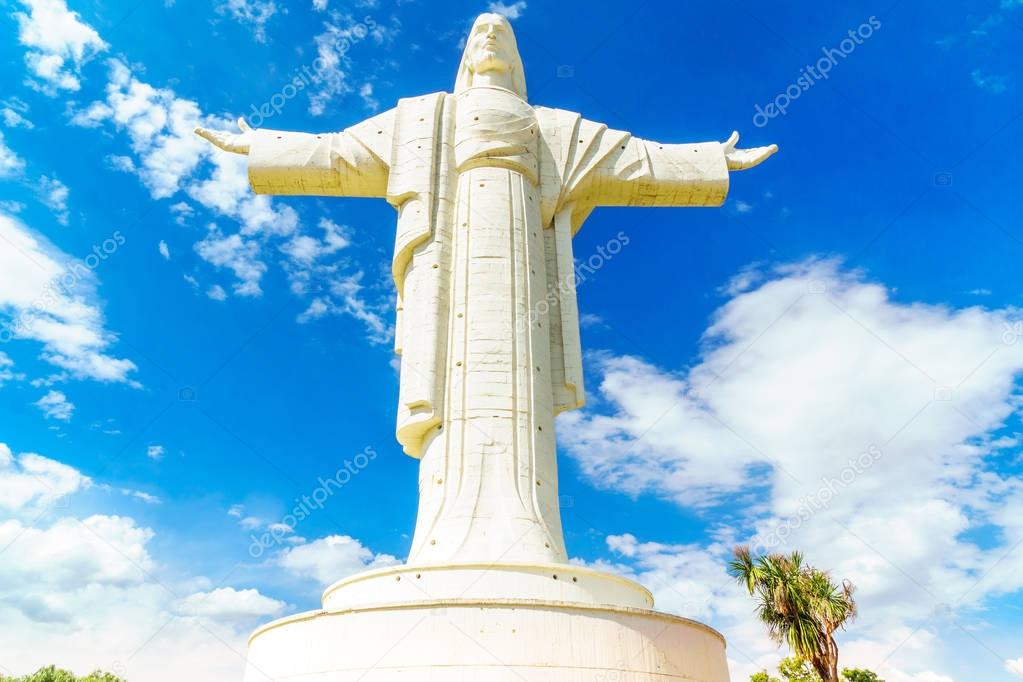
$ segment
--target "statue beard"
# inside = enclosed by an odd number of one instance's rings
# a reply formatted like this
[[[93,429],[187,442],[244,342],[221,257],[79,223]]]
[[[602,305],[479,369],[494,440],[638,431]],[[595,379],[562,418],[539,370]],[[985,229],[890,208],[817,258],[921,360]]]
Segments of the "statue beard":
[[[502,72],[506,73],[511,71],[511,65],[496,51],[489,49],[483,49],[474,58],[472,64],[472,73],[477,74],[492,72]]]

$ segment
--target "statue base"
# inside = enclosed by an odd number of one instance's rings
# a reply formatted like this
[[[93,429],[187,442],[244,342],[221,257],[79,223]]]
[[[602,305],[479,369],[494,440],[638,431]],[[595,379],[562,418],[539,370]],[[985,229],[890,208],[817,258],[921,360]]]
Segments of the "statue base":
[[[724,638],[714,630],[694,621],[653,611],[651,595],[644,588],[623,578],[568,564],[466,564],[439,566],[400,566],[367,572],[339,582],[325,591],[323,609],[280,619],[258,629],[250,638],[245,682],[284,680],[291,682],[447,682],[456,681],[489,682],[647,682],[675,680],[690,682],[728,682]]]

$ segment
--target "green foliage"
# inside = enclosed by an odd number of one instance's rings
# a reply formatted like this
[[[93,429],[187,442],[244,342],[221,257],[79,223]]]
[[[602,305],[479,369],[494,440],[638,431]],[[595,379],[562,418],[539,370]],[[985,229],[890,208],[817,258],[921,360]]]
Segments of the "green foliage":
[[[790,657],[781,661],[779,665],[779,672],[786,682],[821,682],[821,678],[813,668],[807,661],[794,657]]]
[[[79,677],[65,670],[57,669],[53,666],[41,669],[30,675],[16,678],[0,676],[0,682],[125,682],[120,678],[111,674],[97,671],[83,677]]]
[[[781,678],[770,675],[765,671],[756,673],[750,678],[750,682],[821,682],[821,678],[807,662],[796,657],[789,657],[779,663],[778,672]],[[842,670],[842,677],[845,682],[886,682],[873,672],[865,669],[851,669],[847,668]]]
[[[751,682],[821,682],[821,678],[807,662],[796,657],[789,657],[779,662],[778,671],[782,678],[771,676],[765,671],[757,673],[751,677]]]
[[[848,582],[838,585],[832,582],[827,572],[803,564],[803,555],[796,551],[789,555],[773,554],[754,556],[748,547],[737,547],[734,552],[734,559],[729,564],[729,571],[757,600],[757,613],[768,629],[769,635],[778,643],[786,643],[796,657],[808,662],[824,682],[841,682],[837,671],[838,649],[832,634],[856,614],[856,606],[852,596],[853,588]]]

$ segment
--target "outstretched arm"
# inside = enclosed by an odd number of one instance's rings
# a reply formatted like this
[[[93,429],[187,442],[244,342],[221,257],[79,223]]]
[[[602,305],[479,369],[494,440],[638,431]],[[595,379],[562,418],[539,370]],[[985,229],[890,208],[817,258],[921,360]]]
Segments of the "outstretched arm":
[[[254,191],[261,194],[384,197],[386,193],[389,155],[393,129],[393,112],[389,111],[339,133],[313,134],[250,128],[243,119],[239,119],[239,133],[196,128],[195,132],[222,150],[249,156],[249,179]]]
[[[725,143],[666,144],[639,139],[629,136],[608,154],[573,192],[579,202],[593,206],[720,206],[724,201],[729,187],[729,172],[752,168],[765,160],[777,151],[777,145],[737,150],[738,133],[733,133]]]

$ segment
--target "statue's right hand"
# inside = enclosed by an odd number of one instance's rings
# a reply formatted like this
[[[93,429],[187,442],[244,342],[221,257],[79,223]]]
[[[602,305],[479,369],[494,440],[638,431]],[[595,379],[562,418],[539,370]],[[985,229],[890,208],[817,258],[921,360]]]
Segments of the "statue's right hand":
[[[211,130],[201,127],[196,127],[194,132],[222,150],[234,153],[246,155],[249,153],[253,137],[253,130],[241,116],[238,120],[238,127],[241,132],[237,134],[231,133],[225,131]]]

